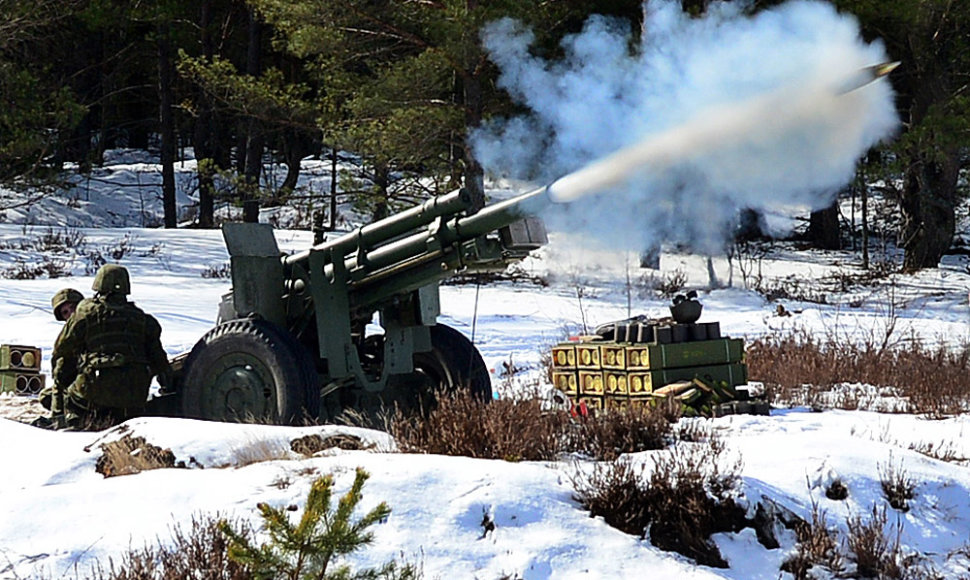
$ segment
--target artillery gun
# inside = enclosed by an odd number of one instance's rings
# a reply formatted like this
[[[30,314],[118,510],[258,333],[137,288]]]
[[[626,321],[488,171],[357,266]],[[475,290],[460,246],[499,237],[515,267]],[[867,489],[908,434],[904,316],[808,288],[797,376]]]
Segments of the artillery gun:
[[[439,323],[439,282],[461,271],[499,271],[547,242],[545,229],[536,215],[553,201],[567,201],[617,185],[645,168],[663,172],[675,158],[673,142],[704,143],[704,123],[689,123],[621,150],[547,186],[474,211],[471,198],[463,191],[447,194],[291,256],[281,255],[269,224],[224,224],[223,232],[231,260],[232,290],[220,304],[217,325],[204,335],[187,355],[176,360],[175,392],[152,405],[157,409],[173,408],[178,415],[215,420],[259,419],[285,423],[299,420],[305,415],[328,421],[349,408],[369,414],[389,405],[415,409],[433,403],[436,392],[466,389],[485,400],[491,397],[490,378],[479,351],[461,332]],[[862,69],[829,93],[835,97],[857,89],[887,74],[895,65],[888,63]],[[382,332],[367,333],[376,314]],[[728,127],[744,130],[743,122]]]
[[[308,416],[328,421],[349,408],[369,414],[392,404],[409,410],[432,404],[438,390],[467,389],[484,400],[492,398],[490,376],[481,355],[469,339],[455,329],[437,322],[440,313],[439,282],[459,272],[500,271],[548,242],[544,225],[534,214],[551,201],[545,187],[472,212],[472,198],[463,190],[427,200],[422,204],[293,255],[282,255],[269,224],[226,223],[222,230],[230,257],[232,289],[220,302],[217,325],[204,335],[187,355],[177,358],[175,404],[163,404],[182,416],[227,421],[255,418],[286,423]],[[368,332],[376,316],[382,332]]]

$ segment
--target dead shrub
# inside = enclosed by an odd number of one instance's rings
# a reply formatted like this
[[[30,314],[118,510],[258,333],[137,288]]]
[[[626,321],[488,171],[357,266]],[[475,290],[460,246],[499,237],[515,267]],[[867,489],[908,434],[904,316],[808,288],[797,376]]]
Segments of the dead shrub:
[[[904,578],[901,564],[901,553],[900,540],[901,526],[897,523],[895,527],[895,538],[891,539],[886,536],[886,526],[888,519],[885,507],[873,506],[870,519],[862,516],[852,516],[847,520],[848,532],[846,543],[856,565],[856,576],[866,578],[890,578],[895,579]]]
[[[556,459],[564,449],[565,435],[571,419],[566,411],[545,409],[540,399],[502,399],[489,402],[464,391],[450,396],[438,396],[436,408],[425,413],[411,414],[396,413],[389,420],[389,431],[404,451],[507,460],[511,461]]]
[[[227,263],[219,265],[210,265],[204,268],[201,272],[201,277],[208,279],[227,279],[231,277],[231,266]]]
[[[626,458],[598,465],[588,474],[577,469],[571,477],[576,499],[594,516],[601,516],[609,524],[625,532],[646,537],[657,547],[685,555],[704,565],[726,568],[727,564],[711,539],[712,534],[722,532],[736,532],[748,525],[744,510],[734,502],[739,482],[740,460],[725,465],[724,443],[713,437],[706,444],[684,444],[652,457],[653,467],[648,477],[643,477],[643,467],[637,468]]]
[[[530,397],[485,401],[464,392],[449,396],[439,396],[436,408],[422,414],[393,414],[387,421],[387,429],[405,451],[520,461],[527,460],[555,460],[565,453],[580,453],[596,459],[611,460],[622,454],[664,448],[671,439],[671,423],[677,415],[665,407],[640,407],[596,413],[587,417],[573,417],[565,410],[550,407],[547,401],[537,394]]]
[[[175,467],[176,459],[173,452],[169,449],[165,449],[149,444],[143,437],[134,437],[130,434],[126,434],[121,439],[100,445],[102,454],[96,462],[95,470],[106,478],[115,476],[135,474],[146,470]]]
[[[883,493],[890,506],[897,510],[904,512],[909,511],[909,503],[915,496],[916,483],[904,469],[901,462],[897,467],[890,454],[889,461],[884,465],[877,464],[877,469]]]
[[[633,406],[623,409],[612,409],[578,420],[576,426],[571,432],[569,448],[574,451],[584,453],[595,459],[611,461],[626,453],[633,453],[666,448],[672,437],[672,421],[665,414],[664,409],[647,406]]]
[[[837,534],[827,526],[827,520],[825,512],[819,508],[817,503],[813,501],[812,510],[812,522],[808,522],[801,520],[794,526],[797,542],[796,553],[790,557],[782,564],[781,569],[792,574],[796,580],[807,580],[813,577],[808,573],[814,566],[822,566],[838,576],[844,569],[844,559],[839,549],[839,542]]]
[[[228,558],[228,539],[218,528],[221,517],[217,514],[213,516],[193,516],[189,530],[184,530],[177,524],[173,527],[171,542],[158,541],[157,546],[147,546],[141,549],[132,549],[116,563],[111,559],[106,570],[99,565],[91,577],[100,580],[179,580],[190,578],[197,580],[248,580],[254,577],[247,567]],[[244,521],[233,522],[233,528],[249,539],[256,537],[253,529]]]
[[[838,391],[840,385],[855,383],[873,386],[877,391],[887,391],[903,403],[887,410],[920,414],[935,418],[943,417],[966,411],[970,406],[970,375],[967,371],[970,351],[967,345],[955,350],[942,346],[930,348],[915,339],[891,345],[885,340],[873,340],[856,344],[828,335],[818,336],[803,330],[786,335],[771,336],[753,341],[747,347],[746,360],[750,379],[764,382],[775,402],[781,404],[797,404],[821,407],[858,408],[861,402],[856,394],[848,393],[826,399],[823,395]]]
[[[35,262],[28,263],[18,259],[13,266],[8,267],[2,271],[2,277],[7,279],[20,280],[29,280],[41,278],[45,276],[50,279],[66,277],[71,275],[70,269],[66,261],[56,259],[52,259],[46,256],[40,256],[41,262],[38,264]]]

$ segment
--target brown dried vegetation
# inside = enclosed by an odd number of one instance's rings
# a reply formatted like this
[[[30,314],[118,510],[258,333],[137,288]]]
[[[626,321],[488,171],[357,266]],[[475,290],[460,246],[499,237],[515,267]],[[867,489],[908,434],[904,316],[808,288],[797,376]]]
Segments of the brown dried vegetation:
[[[851,394],[833,399],[820,396],[846,383],[859,383],[887,391],[904,403],[900,406],[873,409],[884,411],[909,412],[936,418],[948,416],[970,409],[970,349],[967,345],[955,350],[942,346],[931,348],[916,340],[892,342],[885,340],[873,340],[858,344],[831,336],[819,336],[804,331],[782,336],[771,336],[751,342],[747,348],[747,362],[750,379],[764,382],[776,403],[799,404],[824,407],[858,408],[860,400]]]

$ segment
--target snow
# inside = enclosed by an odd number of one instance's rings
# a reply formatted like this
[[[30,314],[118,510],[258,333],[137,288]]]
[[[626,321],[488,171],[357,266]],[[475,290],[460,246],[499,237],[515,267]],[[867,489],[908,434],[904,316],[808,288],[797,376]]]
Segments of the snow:
[[[0,578],[86,576],[97,562],[117,561],[129,549],[167,540],[174,525],[186,526],[200,513],[259,522],[257,503],[301,506],[315,477],[334,473],[337,493],[348,490],[358,466],[370,473],[360,510],[387,501],[392,516],[375,527],[375,544],[348,557],[354,566],[373,566],[397,557],[418,564],[428,578],[679,578],[772,579],[789,576],[778,569],[795,548],[794,533],[780,532],[781,548],[764,549],[751,529],[714,537],[730,568],[709,568],[619,531],[585,512],[574,498],[569,475],[592,465],[575,457],[556,462],[514,462],[400,453],[386,433],[335,426],[297,427],[225,424],[170,418],[139,418],[99,433],[49,432],[6,417],[0,420]],[[970,525],[969,416],[930,420],[912,415],[778,407],[769,415],[695,419],[727,442],[728,456],[741,458],[741,499],[751,508],[764,498],[810,521],[814,505],[826,515],[828,525],[845,533],[848,518],[871,515],[872,506],[885,506],[879,474],[894,467],[916,482],[916,495],[907,513],[889,509],[888,534],[898,527],[904,553],[921,555],[945,578],[965,573]],[[228,261],[219,231],[150,229],[135,225],[161,211],[153,189],[161,179],[156,166],[116,151],[111,163],[68,205],[61,196],[46,197],[27,210],[8,211],[0,230],[0,270],[37,260],[22,244],[52,231],[84,240],[73,251],[42,256],[62,260],[70,278],[0,279],[0,343],[42,346],[42,372],[50,374],[50,346],[61,326],[51,317],[49,297],[68,284],[89,294],[94,268],[88,256],[129,246],[120,262],[132,272],[134,300],[163,323],[163,344],[172,357],[187,350],[214,324],[219,297],[230,289],[229,279],[202,277]],[[968,341],[967,270],[963,259],[949,258],[940,268],[842,292],[832,280],[857,270],[852,253],[790,253],[781,248],[756,263],[764,284],[798,280],[804,293],[826,294],[825,303],[780,300],[792,316],[777,316],[777,304],[746,288],[736,259],[732,275],[723,256],[713,259],[719,280],[734,286],[709,290],[706,258],[666,251],[654,280],[680,273],[701,292],[705,321],[719,321],[724,334],[748,339],[800,329],[860,340],[881,335],[895,322],[894,337],[957,347]],[[522,264],[524,271],[548,279],[548,288],[522,282],[442,286],[442,321],[473,337],[492,371],[496,396],[508,396],[539,381],[541,353],[570,334],[634,314],[664,315],[668,302],[644,288],[634,254],[592,244],[576,232],[552,232],[550,244]],[[187,466],[106,478],[94,471],[100,445],[126,435],[142,436],[151,444],[170,449]],[[289,451],[289,441],[305,435],[350,431],[368,443],[366,450],[329,450],[308,458]],[[4,415],[25,420],[38,412],[32,396],[0,395]],[[311,245],[309,232],[280,229],[276,235],[282,250],[291,253]],[[190,202],[191,162],[179,166],[180,208]],[[846,501],[826,499],[825,488],[837,478],[849,487]],[[916,450],[942,450],[955,460],[944,463]],[[657,450],[628,457],[649,466]],[[483,533],[482,520],[486,514],[496,523],[494,531]],[[513,363],[520,373],[503,377],[503,363]],[[15,198],[13,192],[1,192],[7,205]]]
[[[34,397],[0,394],[0,466],[0,578],[86,576],[95,564],[170,537],[170,529],[204,513],[259,522],[257,503],[301,506],[315,477],[333,473],[338,494],[348,489],[358,466],[370,473],[361,510],[386,500],[393,514],[375,528],[375,544],[349,557],[354,566],[373,566],[396,557],[418,564],[428,578],[626,578],[630,577],[747,579],[791,577],[778,569],[795,548],[794,533],[781,532],[779,549],[764,549],[751,529],[714,537],[730,568],[709,568],[612,528],[583,510],[573,496],[570,475],[592,464],[574,457],[555,462],[512,462],[401,453],[386,433],[336,426],[298,427],[223,424],[172,418],[139,418],[100,433],[49,432],[24,424],[39,409]],[[663,317],[668,303],[643,282],[683,275],[689,287],[700,289],[705,321],[719,321],[723,334],[749,339],[801,329],[857,341],[884,337],[957,347],[968,343],[970,273],[963,258],[948,257],[938,269],[843,289],[839,279],[859,273],[856,256],[848,252],[794,252],[781,247],[764,256],[714,257],[712,265],[723,287],[710,291],[706,257],[665,251],[659,273],[638,269],[636,255],[590,241],[577,232],[552,231],[548,245],[520,265],[525,272],[548,280],[548,288],[520,281],[441,287],[442,321],[472,337],[493,373],[493,387],[499,397],[510,396],[541,381],[540,358],[552,344],[602,323],[642,313]],[[766,499],[810,521],[816,505],[832,528],[845,532],[848,520],[885,505],[879,475],[894,467],[918,484],[908,512],[889,509],[888,535],[898,528],[903,553],[921,555],[944,578],[966,573],[970,527],[969,416],[931,420],[912,415],[777,407],[770,415],[681,420],[701,423],[728,443],[728,456],[741,458],[741,498],[750,508]],[[160,174],[151,159],[121,150],[70,194],[51,195],[28,207],[8,209],[0,226],[0,271],[56,260],[69,277],[0,281],[0,343],[42,346],[42,371],[50,376],[50,346],[61,327],[50,314],[50,295],[68,285],[89,294],[98,257],[118,260],[132,272],[133,300],[161,321],[163,344],[171,356],[186,352],[215,322],[218,301],[231,285],[227,278],[206,277],[229,261],[219,230],[143,228],[142,223],[158,223]],[[188,466],[106,478],[94,471],[101,444],[128,434],[169,450]],[[306,434],[351,433],[367,442],[367,450],[331,450],[308,458],[290,451],[289,442]],[[307,230],[279,229],[275,234],[284,253],[306,249],[313,238]],[[192,161],[178,166],[179,207],[191,205]],[[72,249],[39,251],[34,244],[41,236],[72,238]],[[310,170],[301,185],[308,190],[328,181],[321,163],[306,161]],[[791,297],[772,303],[750,287],[787,288]],[[824,490],[836,479],[850,490],[845,501],[826,499]],[[19,199],[13,192],[0,190],[0,203],[9,208]],[[657,450],[628,457],[650,467]],[[293,215],[266,211],[263,220],[287,222]],[[931,448],[954,459],[945,462],[918,451]],[[481,524],[486,513],[496,524],[486,535]],[[507,362],[520,370],[515,376],[502,376]],[[780,303],[792,316],[778,316]]]
[[[574,498],[570,475],[591,465],[574,457],[557,462],[513,462],[399,453],[393,440],[381,432],[332,426],[298,427],[223,424],[173,418],[139,418],[100,433],[46,432],[9,418],[0,420],[0,465],[0,578],[86,576],[97,562],[117,561],[126,550],[169,538],[171,528],[204,513],[259,522],[257,503],[301,506],[315,477],[332,472],[339,494],[348,489],[358,466],[370,473],[361,511],[386,500],[392,516],[375,527],[375,544],[349,557],[355,566],[373,566],[396,557],[418,564],[428,578],[625,578],[629,577],[754,579],[787,577],[778,567],[794,551],[794,533],[780,533],[781,548],[762,548],[751,529],[714,537],[730,568],[709,568],[616,530],[585,512]],[[752,507],[765,498],[810,521],[814,505],[821,509],[831,527],[845,531],[849,517],[869,516],[873,506],[886,506],[878,480],[887,468],[901,470],[918,485],[908,512],[889,511],[890,533],[898,525],[904,553],[921,554],[946,578],[964,572],[970,519],[969,416],[933,421],[912,415],[777,408],[769,415],[696,419],[727,442],[729,455],[741,458],[741,500]],[[164,347],[173,356],[186,351],[214,324],[218,300],[230,287],[228,279],[202,277],[228,260],[219,231],[138,228],[134,222],[159,209],[157,198],[143,207],[144,188],[126,187],[160,180],[152,166],[122,164],[126,156],[119,152],[114,164],[100,170],[111,176],[72,205],[53,195],[27,211],[7,212],[8,223],[0,224],[0,269],[37,259],[22,243],[54,231],[84,240],[73,251],[42,255],[63,261],[70,278],[0,279],[0,343],[43,346],[42,372],[50,373],[50,344],[61,327],[49,313],[49,296],[67,284],[89,293],[94,267],[87,256],[129,246],[121,261],[132,272],[134,300],[162,322]],[[541,353],[569,334],[634,314],[664,315],[667,302],[644,290],[635,255],[594,245],[575,234],[552,232],[550,244],[521,265],[526,272],[547,278],[548,288],[522,282],[442,286],[442,321],[472,336],[490,367],[497,396],[508,396],[538,381]],[[803,290],[826,294],[825,303],[780,301],[793,316],[783,317],[758,293],[745,288],[735,260],[733,277],[724,258],[714,260],[719,280],[734,286],[702,292],[703,321],[719,321],[724,334],[750,339],[799,328],[862,340],[883,334],[893,321],[895,336],[957,346],[968,340],[967,269],[959,259],[913,276],[894,276],[890,283],[844,292],[831,291],[826,279],[852,271],[855,258],[849,253],[788,253],[781,249],[760,260],[758,268],[765,281],[799,280]],[[99,445],[127,434],[143,437],[189,465],[105,479],[95,471]],[[290,451],[288,442],[301,436],[349,431],[369,443],[367,450],[330,450],[308,458]],[[654,280],[683,273],[690,287],[704,289],[708,283],[705,257],[666,252]],[[5,416],[25,418],[38,411],[33,397],[0,395]],[[277,230],[282,251],[299,251],[312,243],[307,231]],[[837,478],[850,490],[845,501],[826,499],[825,488]],[[930,446],[956,459],[947,463],[915,451]],[[519,375],[502,377],[503,362],[518,367]],[[481,522],[488,513],[496,528],[485,535]],[[187,163],[178,172],[184,188],[192,171]],[[654,451],[629,457],[649,466]]]

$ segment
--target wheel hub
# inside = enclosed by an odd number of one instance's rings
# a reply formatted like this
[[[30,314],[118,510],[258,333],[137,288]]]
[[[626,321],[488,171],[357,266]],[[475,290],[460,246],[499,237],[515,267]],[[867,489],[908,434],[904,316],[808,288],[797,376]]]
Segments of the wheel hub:
[[[223,419],[236,420],[265,416],[275,410],[272,381],[266,368],[251,356],[236,353],[222,358],[216,366],[208,373],[208,387],[205,391],[204,404],[214,415]]]

